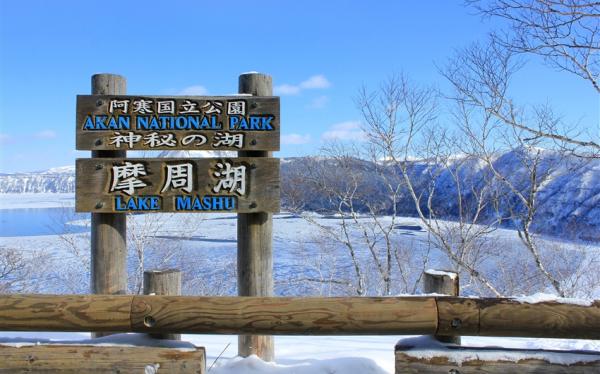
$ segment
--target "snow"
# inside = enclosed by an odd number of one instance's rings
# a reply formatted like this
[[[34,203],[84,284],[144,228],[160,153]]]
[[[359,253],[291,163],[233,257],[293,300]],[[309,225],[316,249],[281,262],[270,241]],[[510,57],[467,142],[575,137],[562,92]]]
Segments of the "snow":
[[[450,272],[437,270],[432,269],[428,269],[424,272],[427,274],[441,276],[447,276],[451,279],[453,280],[457,278],[458,274],[454,272]]]
[[[406,338],[399,341],[398,346],[412,347],[402,351],[406,354],[416,358],[430,359],[440,357],[447,358],[449,362],[455,363],[460,366],[463,362],[475,360],[490,361],[502,361],[517,362],[521,360],[532,359],[544,360],[544,361],[555,364],[570,365],[582,362],[593,362],[600,361],[600,352],[592,352],[588,351],[579,353],[548,351],[554,348],[551,344],[536,349],[546,349],[547,351],[506,350],[498,349],[475,350],[465,349],[455,349],[446,347],[429,336],[420,336],[418,337]]]
[[[394,347],[400,336],[275,336],[276,363],[265,363],[255,357],[237,358],[237,337],[226,335],[183,335],[183,340],[207,348],[207,365],[210,366],[225,348],[223,356],[217,360],[211,372],[217,374],[242,373],[354,373],[377,374],[394,372]],[[221,271],[219,267],[227,258],[235,259],[236,215],[220,214],[193,215],[192,234],[182,235],[180,231],[185,228],[182,220],[192,216],[184,214],[163,216],[160,229],[154,234],[163,241],[175,236],[184,237],[182,251],[210,261],[193,267],[211,277],[215,274],[206,269]],[[298,273],[299,266],[306,267],[310,258],[320,261],[315,254],[320,243],[315,236],[315,228],[296,216],[283,213],[274,215],[274,271],[276,278],[276,289],[283,295],[299,292],[296,286],[287,288],[286,281]],[[64,344],[149,345],[139,334],[133,334],[89,340],[89,334],[33,332],[0,332],[0,342],[11,345],[45,343],[54,342]],[[463,344],[474,347],[497,346],[526,349],[584,350],[600,353],[600,341],[588,340],[503,338],[462,337]],[[67,202],[73,203],[73,194],[0,194],[0,209],[52,207],[62,207]],[[47,249],[63,263],[73,254],[61,247],[58,235],[30,237],[0,237],[0,244],[27,250]],[[501,229],[493,233],[493,240],[499,242],[508,251],[504,254],[507,258],[518,259],[514,254],[519,243],[514,231]],[[589,300],[563,299],[547,294],[537,294],[529,297],[516,297],[518,301],[527,303],[549,301],[567,302],[590,306]],[[426,232],[409,232],[405,230],[394,230],[399,239],[408,238],[416,243],[415,250],[419,250],[418,241],[426,238]],[[339,219],[327,218],[314,214],[310,216],[321,224],[333,227],[339,225]],[[433,269],[450,267],[432,255],[430,274],[447,274]],[[128,218],[131,227],[142,226],[149,215],[134,215]],[[414,349],[410,354],[442,354],[439,349]],[[556,353],[551,355],[552,359],[567,363],[576,358]],[[52,285],[55,289],[42,292],[58,292],[61,278],[53,277]],[[417,225],[419,221],[413,218],[401,218],[408,225]],[[81,234],[69,234],[67,238],[79,238],[84,241],[88,240]],[[338,269],[344,264],[340,258],[335,265]],[[81,249],[87,258],[87,244]],[[90,220],[80,220],[79,224],[87,224]],[[368,259],[368,252],[358,254]],[[492,349],[485,352],[490,355],[497,351]],[[58,270],[66,273],[69,268],[65,267]],[[468,359],[466,354],[455,359]],[[334,253],[344,253],[336,247]],[[387,223],[390,217],[381,217]],[[236,282],[234,277],[226,281]],[[224,295],[230,289],[225,287]],[[518,356],[505,356],[514,359]],[[84,273],[82,278],[89,279]],[[358,237],[360,233],[351,233]]]
[[[513,361],[528,358],[545,359],[552,363],[572,364],[576,362],[587,362],[600,359],[600,341],[588,340],[469,337],[462,337],[463,345],[471,347],[502,347],[518,349],[575,350],[587,351],[576,354],[570,354],[558,352],[546,353],[503,351],[492,348],[483,352],[466,351],[460,352],[445,348],[439,343],[426,336],[405,336],[398,342],[398,336],[275,336],[275,363],[264,362],[255,356],[244,358],[237,357],[237,336],[227,335],[182,335],[182,342],[153,340],[142,334],[121,334],[89,340],[89,334],[85,333],[11,332],[0,332],[0,345],[20,346],[34,344],[90,344],[102,346],[160,346],[186,350],[194,347],[206,347],[207,359],[207,368],[213,366],[210,374],[249,374],[260,373],[283,374],[323,374],[340,373],[382,374],[394,372],[394,348],[396,343],[415,346],[407,354],[416,357],[447,357],[458,364],[471,359],[500,359]]]
[[[190,351],[195,349],[194,344],[185,341],[167,340],[162,340],[150,338],[147,334],[134,333],[124,334],[118,334],[92,339],[87,339],[59,340],[48,338],[40,338],[35,336],[29,337],[22,337],[24,333],[10,333],[8,337],[5,332],[0,332],[0,345],[16,347],[20,347],[43,344],[82,345],[107,346],[121,346],[134,347],[138,346],[147,347],[157,347],[172,348]],[[37,333],[37,336],[45,336],[45,333]]]
[[[341,358],[321,360],[303,361],[296,363],[286,365],[263,361],[254,355],[245,358],[237,357],[229,360],[223,365],[212,369],[211,372],[217,374],[256,374],[261,373],[284,374],[315,374],[346,373],[383,374],[388,373],[371,360],[360,358]]]
[[[585,306],[591,306],[595,301],[590,299],[574,298],[563,298],[556,296],[558,295],[543,293],[537,293],[532,295],[515,297],[514,300],[523,303],[533,304],[545,302],[552,301],[565,304],[569,304]]]

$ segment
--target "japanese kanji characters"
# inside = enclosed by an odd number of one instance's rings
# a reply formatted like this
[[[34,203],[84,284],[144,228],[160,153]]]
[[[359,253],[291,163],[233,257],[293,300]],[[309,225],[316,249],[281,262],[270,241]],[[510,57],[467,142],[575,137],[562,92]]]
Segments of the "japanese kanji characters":
[[[170,165],[168,163],[166,166],[166,181],[161,191],[164,192],[170,189],[180,189],[186,192],[190,193],[193,188],[193,181],[192,176],[193,167],[191,163],[186,163],[182,164]]]
[[[126,148],[133,149],[137,143],[142,142],[142,144],[150,148],[167,147],[172,148],[176,147],[179,143],[184,146],[202,146],[208,142],[207,136],[200,134],[192,134],[180,137],[180,139],[173,133],[168,133],[152,132],[143,136],[134,132],[123,133],[116,131],[110,139],[110,145],[115,145],[116,148]],[[216,132],[211,143],[213,148],[235,148],[242,149],[244,145],[244,133]]]
[[[157,113],[161,114],[165,113],[174,114],[175,112],[175,101],[171,100],[167,100],[169,101],[158,101],[157,104]]]
[[[124,144],[128,146],[129,148],[133,148],[136,143],[139,142],[142,137],[141,135],[138,135],[132,132],[129,132],[125,135],[123,135],[119,132],[115,132],[113,137],[110,138],[110,144],[112,145],[114,144],[118,149]]]
[[[139,100],[134,100],[133,103],[133,112],[135,113],[144,114],[148,114],[153,113],[152,106],[152,100],[147,100],[141,99]]]
[[[219,101],[207,101],[201,108],[203,109],[205,114],[210,114],[215,113],[220,114],[222,111],[223,103]]]
[[[112,167],[112,182],[110,191],[122,191],[131,196],[135,191],[135,189],[146,187],[148,185],[137,177],[148,175],[147,174],[144,164],[140,163],[135,164],[128,161],[123,166],[116,165]]]
[[[181,104],[179,114],[194,114],[199,113],[201,112],[197,109],[198,103],[190,101],[191,100],[186,100]]]
[[[145,164],[141,162],[125,161],[123,165],[113,165],[111,170],[112,174],[110,192],[122,192],[131,196],[139,189],[152,185],[152,183],[144,181],[142,177],[146,177],[152,179],[146,168]],[[217,193],[233,193],[243,196],[246,192],[246,166],[242,164],[233,166],[231,162],[219,160],[213,169],[208,172],[217,179],[217,183],[212,188],[212,192]],[[191,194],[194,189],[194,167],[193,162],[180,162],[174,163],[169,162],[164,164],[164,177],[161,183],[162,187],[160,193],[173,190],[180,190]]]
[[[149,146],[149,147],[153,148],[161,146],[175,147],[178,144],[173,133],[160,134],[156,132],[152,132],[144,137],[144,144]]]
[[[229,102],[228,103],[227,110],[227,114],[230,115],[246,115],[245,104],[247,104],[243,101],[231,101]]]
[[[233,192],[243,196],[246,191],[246,166],[242,165],[234,167],[228,162],[220,162],[216,164],[217,170],[212,174],[219,179],[217,185],[213,187],[213,192],[218,193],[223,189]]]
[[[110,113],[114,113],[115,109],[119,109],[123,112],[121,113],[126,113],[128,112],[129,104],[129,100],[111,100],[109,104],[109,111]]]
[[[240,133],[234,134],[227,132],[217,132],[214,139],[213,147],[217,148],[220,147],[235,147],[241,149],[243,146],[244,134]]]

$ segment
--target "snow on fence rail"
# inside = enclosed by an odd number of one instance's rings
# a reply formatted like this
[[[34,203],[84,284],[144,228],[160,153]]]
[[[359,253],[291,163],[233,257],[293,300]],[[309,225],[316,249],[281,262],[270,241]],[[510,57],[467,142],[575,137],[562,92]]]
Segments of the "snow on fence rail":
[[[531,304],[512,299],[416,296],[412,297],[342,297],[338,298],[244,297],[217,297],[116,295],[40,295],[17,294],[0,296],[0,331],[107,331],[159,333],[263,334],[300,335],[363,335],[374,334],[407,335],[418,334],[456,336],[463,335],[600,339],[600,300],[595,301],[588,305],[569,304],[552,301]]]

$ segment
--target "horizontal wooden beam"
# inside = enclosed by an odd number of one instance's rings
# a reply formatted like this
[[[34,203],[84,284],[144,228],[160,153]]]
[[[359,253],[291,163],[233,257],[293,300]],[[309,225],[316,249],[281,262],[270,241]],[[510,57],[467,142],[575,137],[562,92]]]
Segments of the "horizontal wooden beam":
[[[5,373],[42,372],[47,374],[56,373],[119,373],[124,374],[147,373],[200,374],[205,373],[205,353],[204,348],[187,348],[183,349],[162,347],[78,345],[39,344],[17,347],[0,345],[0,372]]]
[[[439,374],[455,373],[466,374],[501,374],[508,373],[531,374],[537,373],[554,374],[562,373],[579,374],[596,373],[600,372],[600,354],[584,351],[565,351],[529,349],[509,349],[497,347],[472,347],[450,346],[443,350],[438,350],[427,347],[420,349],[416,347],[406,347],[396,348],[395,356],[396,360],[396,373],[416,373]],[[557,362],[552,362],[549,357],[555,357]],[[564,360],[569,363],[559,363]],[[423,354],[424,349],[428,354]]]
[[[509,299],[482,299],[451,297],[352,297],[330,298],[252,297],[205,297],[146,295],[1,295],[0,300],[0,331],[111,331],[157,333],[271,334],[292,335],[366,335],[370,334],[407,335],[413,334],[468,335],[600,339],[600,300],[586,306],[549,302],[526,304]]]
[[[470,298],[438,298],[437,303],[439,318],[438,333],[444,335],[466,335],[489,336],[568,338],[591,339],[600,339],[600,301],[596,301],[589,306],[551,302],[543,302],[531,304],[509,299],[495,298],[491,299],[485,298],[480,299]]]

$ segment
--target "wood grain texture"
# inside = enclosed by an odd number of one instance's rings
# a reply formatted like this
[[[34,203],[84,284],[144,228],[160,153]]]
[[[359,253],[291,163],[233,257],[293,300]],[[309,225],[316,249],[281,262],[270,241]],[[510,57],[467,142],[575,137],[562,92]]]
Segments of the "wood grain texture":
[[[152,270],[144,272],[143,289],[144,295],[164,295],[177,296],[181,295],[182,281],[182,272],[175,269],[167,269],[165,270]],[[181,340],[181,334],[150,334],[151,337],[158,339],[177,340]]]
[[[76,146],[78,150],[225,150],[233,151],[246,150],[257,150],[278,151],[280,147],[280,102],[279,97],[225,96],[178,96],[168,97],[146,96],[130,96],[107,94],[103,95],[77,95]],[[137,116],[151,121],[152,117],[164,116],[183,117],[189,122],[190,117],[198,118],[201,124],[204,115],[201,107],[210,101],[219,101],[224,103],[221,114],[216,114],[216,121],[221,124],[218,129],[209,128],[195,129],[170,129],[170,123],[163,129],[147,129],[143,126],[137,127]],[[227,112],[227,105],[228,101],[241,101],[245,103],[247,121],[252,116],[273,116],[266,126],[259,125],[260,130],[256,129],[250,129],[230,128]],[[132,102],[136,100],[149,100],[155,103],[159,101],[174,101],[176,108],[181,108],[182,104],[187,100],[197,103],[196,109],[201,113],[157,113],[157,108],[152,106],[152,113],[142,114],[134,114]],[[117,129],[85,130],[85,124],[90,115],[95,126],[95,116],[114,116]],[[234,134],[244,134],[244,140],[241,148],[233,146],[216,146],[215,137],[218,132],[228,132]],[[176,142],[175,147],[163,144],[153,146],[149,143],[143,140],[145,136],[155,132],[161,134],[172,134]],[[130,144],[113,145],[111,139],[115,136],[115,132],[125,135],[132,132],[143,137],[140,141]],[[129,100],[128,112],[124,113],[119,109],[115,109],[111,115],[109,111],[109,102],[113,100]],[[199,145],[199,141],[194,141],[186,145],[182,143],[183,138],[192,135],[203,135],[207,141]],[[129,129],[119,125],[119,116],[129,116]],[[262,130],[263,126],[273,130]],[[162,126],[159,118],[158,123]]]
[[[522,359],[516,362],[500,360],[485,360],[478,358],[478,354],[489,352],[487,348],[479,348],[459,347],[457,351],[469,352],[472,358],[463,361],[460,365],[441,355],[432,357],[420,358],[412,356],[401,350],[397,349],[395,354],[396,362],[396,374],[411,373],[444,374],[482,374],[486,373],[493,374],[519,373],[528,374],[566,374],[570,373],[579,374],[590,374],[600,372],[600,354],[577,352],[561,352],[561,354],[583,356],[588,356],[591,362],[580,362],[570,365],[555,364],[543,359]],[[495,351],[524,354],[551,354],[555,351],[531,350],[522,350],[495,348]]]
[[[452,297],[436,297],[439,321],[437,335],[451,336],[464,335],[479,335],[479,306],[475,299]]]
[[[99,213],[91,213],[91,292],[97,294],[125,294],[127,290],[127,277],[126,216],[122,215]],[[126,94],[126,78],[113,74],[94,74],[91,79],[91,92],[95,95],[109,95],[114,94],[121,95]],[[92,158],[126,157],[126,151],[92,151]],[[109,335],[109,333],[92,333],[93,338]]]
[[[87,295],[14,295],[0,295],[0,330],[5,331],[120,331],[126,332],[131,330],[130,314],[133,296]]]
[[[450,296],[459,296],[459,278],[458,273],[445,271],[444,274],[440,273],[431,273],[427,271],[423,275],[423,289],[424,293],[429,293],[442,294]],[[435,335],[435,337],[439,342],[448,343],[459,345],[461,344],[460,336]]]
[[[489,298],[452,298],[438,297],[437,301],[439,317],[438,335],[469,335],[492,336],[569,338],[576,337],[582,339],[600,339],[600,301],[596,301],[590,306],[586,306],[553,302],[545,302],[532,304],[522,303],[511,299]]]
[[[188,194],[178,189],[171,189],[161,192],[166,182],[166,165],[183,164],[189,163],[193,165],[193,189],[190,196],[234,196],[236,200],[235,208],[230,212],[278,212],[280,208],[279,159],[269,158],[223,158],[180,159],[146,158],[142,159],[76,159],[76,212],[117,212],[116,207],[115,197],[120,196],[124,200],[130,196],[119,190],[111,192],[113,173],[112,166],[122,166],[127,162],[144,165],[147,175],[139,177],[147,186],[135,190],[133,196],[161,196],[161,209],[156,211],[169,212],[177,212],[175,202],[175,196]],[[214,175],[218,163],[229,163],[233,167],[242,165],[246,166],[246,190],[243,196],[223,188],[218,194],[212,190],[218,183],[218,179]],[[193,212],[202,212],[227,211],[225,208],[220,210],[202,210]],[[188,210],[181,210],[178,212],[191,212]]]
[[[553,303],[521,304],[509,299],[483,299],[440,297],[358,297],[332,298],[248,297],[221,297],[98,295],[0,295],[0,331],[114,331],[156,333],[170,332],[236,334],[346,335],[390,334],[397,335],[424,334],[465,335],[600,339],[600,302],[596,301],[592,306],[585,306]],[[442,330],[438,324],[438,315],[441,322],[460,317],[467,329]],[[479,329],[474,327],[476,319],[474,315],[479,306],[482,323]],[[488,318],[498,322],[494,326],[486,322]],[[461,303],[469,307],[457,309]],[[463,316],[457,310],[468,311]]]
[[[273,251],[272,247],[273,235],[273,216],[268,212],[262,213],[238,213],[237,230],[238,245],[237,256],[238,296],[273,296]],[[260,335],[239,335],[238,340],[238,355],[245,357],[255,354],[266,361],[274,361],[274,342],[273,337]],[[238,80],[238,93],[243,94],[249,94],[255,97],[266,96],[271,96],[273,90],[272,77],[266,74],[255,73],[241,74]],[[272,152],[264,151],[243,151],[238,153],[238,157],[246,157],[269,158],[273,156]]]
[[[158,332],[165,331],[195,333],[248,334],[254,333],[259,334],[323,335],[408,334],[434,333],[437,326],[437,317],[434,298],[369,298],[351,297],[345,298],[233,297],[191,297],[183,298],[164,296],[136,296],[132,305],[132,329],[141,332]]]
[[[76,373],[147,374],[162,373],[185,374],[205,374],[206,361],[204,348],[184,349],[153,347],[102,346],[86,345],[67,345],[49,344],[41,345],[24,346],[19,348],[0,345],[0,373]]]
[[[545,302],[533,304],[522,303],[508,299],[478,299],[480,311],[480,329],[479,334],[483,336],[543,337],[566,338],[574,336],[585,339],[600,339],[600,301],[596,301],[592,306],[585,306],[552,302]]]

